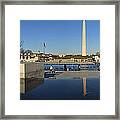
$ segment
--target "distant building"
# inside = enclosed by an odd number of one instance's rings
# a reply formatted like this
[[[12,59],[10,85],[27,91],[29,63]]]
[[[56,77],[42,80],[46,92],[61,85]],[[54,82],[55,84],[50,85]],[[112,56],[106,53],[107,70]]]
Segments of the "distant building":
[[[100,63],[100,56],[98,55],[92,55],[93,60],[97,63]]]
[[[28,53],[21,53],[20,56],[20,61],[23,62],[38,62],[43,61],[41,62],[45,61],[46,62],[54,59],[58,57],[57,55],[48,54],[38,53],[30,53],[32,54]]]
[[[98,62],[100,62],[100,57],[96,55],[95,57],[95,61]]]
[[[60,54],[59,57],[65,57],[65,55],[64,54]]]
[[[39,55],[38,57],[35,53],[33,54],[27,53],[29,54],[25,53],[26,54],[21,53],[20,56],[20,61],[23,62],[34,62],[39,60]]]

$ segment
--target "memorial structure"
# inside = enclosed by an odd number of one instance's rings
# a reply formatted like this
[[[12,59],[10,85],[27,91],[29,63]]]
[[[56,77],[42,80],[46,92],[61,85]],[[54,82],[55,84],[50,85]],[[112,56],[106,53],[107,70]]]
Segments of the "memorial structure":
[[[82,27],[82,56],[86,56],[87,55],[86,44],[86,22],[87,21],[83,20]]]

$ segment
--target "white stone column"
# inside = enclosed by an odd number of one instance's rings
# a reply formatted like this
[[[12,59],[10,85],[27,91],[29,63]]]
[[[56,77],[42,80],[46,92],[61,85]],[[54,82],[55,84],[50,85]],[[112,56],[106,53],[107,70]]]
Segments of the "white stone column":
[[[82,56],[86,56],[87,52],[86,51],[86,22],[87,21],[83,20],[82,27]]]

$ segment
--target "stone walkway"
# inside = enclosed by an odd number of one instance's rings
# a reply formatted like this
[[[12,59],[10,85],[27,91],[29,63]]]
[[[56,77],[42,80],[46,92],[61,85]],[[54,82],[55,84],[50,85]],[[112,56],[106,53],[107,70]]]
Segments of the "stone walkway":
[[[62,72],[58,74],[55,75],[55,77],[59,79],[60,78],[83,78],[92,77],[97,78],[95,77],[100,77],[100,72],[98,71],[66,71]]]

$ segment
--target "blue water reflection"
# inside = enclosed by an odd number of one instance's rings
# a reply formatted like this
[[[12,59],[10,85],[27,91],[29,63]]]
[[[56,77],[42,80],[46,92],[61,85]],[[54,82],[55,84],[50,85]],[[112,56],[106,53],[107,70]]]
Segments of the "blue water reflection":
[[[100,98],[100,78],[87,78],[86,81],[86,91],[87,93],[85,97],[83,94],[83,79],[52,79],[46,78],[42,84],[40,84],[35,88],[29,91],[26,91],[23,95],[21,92],[20,99],[23,100],[99,100]]]

